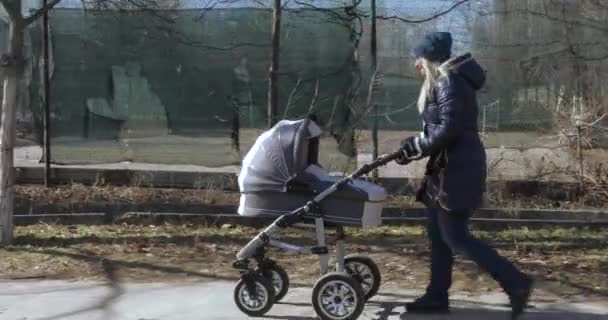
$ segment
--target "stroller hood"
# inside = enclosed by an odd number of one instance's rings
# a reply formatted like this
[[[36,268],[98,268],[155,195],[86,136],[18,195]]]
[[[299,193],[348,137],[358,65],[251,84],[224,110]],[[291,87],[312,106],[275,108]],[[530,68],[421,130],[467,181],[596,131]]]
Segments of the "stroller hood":
[[[238,178],[239,188],[241,193],[266,191],[285,192],[287,188],[287,182],[302,172],[310,165],[318,163],[318,147],[321,130],[312,120],[308,119],[294,121],[284,120],[279,122],[272,128],[261,135],[256,141],[243,160],[241,171]]]

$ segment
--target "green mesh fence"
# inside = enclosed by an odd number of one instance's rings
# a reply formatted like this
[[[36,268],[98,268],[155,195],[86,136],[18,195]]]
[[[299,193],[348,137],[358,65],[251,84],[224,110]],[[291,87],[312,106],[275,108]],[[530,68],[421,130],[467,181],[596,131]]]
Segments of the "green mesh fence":
[[[237,125],[240,130],[240,148],[245,152],[266,123],[270,26],[271,11],[256,9],[221,9],[205,12],[198,10],[185,10],[157,13],[162,16],[170,14],[174,22],[169,25],[161,18],[146,12],[123,12],[56,9],[51,14],[54,61],[52,96],[53,159],[57,162],[68,163],[81,162],[85,163],[125,161],[216,166],[239,164],[240,156],[234,147],[233,131]],[[284,34],[282,38],[280,91],[281,118],[298,117],[312,112],[326,116],[348,86],[353,48],[349,41],[349,34],[343,27],[324,21],[324,15],[311,12],[285,13]]]
[[[318,9],[316,1],[302,1],[303,5],[287,4],[283,13],[279,73],[279,116],[286,119],[316,113],[327,135],[323,140],[322,161],[327,165],[340,167],[357,154],[364,157],[372,150],[370,128],[375,121],[380,128],[380,152],[389,152],[408,131],[418,131],[421,125],[415,104],[421,84],[410,52],[420,37],[428,31],[448,30],[454,35],[454,53],[471,52],[487,71],[488,83],[479,96],[480,108],[479,122],[487,147],[525,150],[537,148],[555,150],[564,145],[557,137],[571,126],[560,115],[571,116],[582,111],[600,113],[607,86],[601,79],[606,70],[607,35],[604,27],[608,12],[594,1],[582,1],[578,7],[564,0],[549,6],[543,1],[524,0],[510,1],[498,0],[470,1],[450,9],[457,1],[386,1],[378,1],[378,66],[381,80],[372,95],[373,109],[367,104],[371,78],[370,17],[369,1],[361,1],[355,10],[339,7]],[[243,5],[237,8],[192,9],[157,11],[123,11],[68,9],[56,8],[51,13],[52,66],[52,157],[56,163],[105,163],[125,161],[167,164],[190,164],[217,167],[237,164],[266,124],[272,11],[266,8]],[[41,135],[41,87],[40,83],[41,25],[36,25],[29,31],[27,40],[31,61],[20,116],[23,134],[36,143]],[[593,140],[601,140],[606,131],[600,126]],[[511,170],[515,172],[527,165],[519,163]],[[0,34],[0,40],[5,40],[6,30]],[[588,14],[596,6],[596,14]]]

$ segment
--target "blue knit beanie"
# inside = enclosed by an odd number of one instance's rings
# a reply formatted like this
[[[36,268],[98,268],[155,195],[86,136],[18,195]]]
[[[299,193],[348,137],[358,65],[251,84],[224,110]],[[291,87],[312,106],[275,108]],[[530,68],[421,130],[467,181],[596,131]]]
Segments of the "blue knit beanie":
[[[450,58],[452,49],[452,35],[448,32],[435,32],[426,34],[413,50],[414,58],[425,58],[432,62],[444,62]]]

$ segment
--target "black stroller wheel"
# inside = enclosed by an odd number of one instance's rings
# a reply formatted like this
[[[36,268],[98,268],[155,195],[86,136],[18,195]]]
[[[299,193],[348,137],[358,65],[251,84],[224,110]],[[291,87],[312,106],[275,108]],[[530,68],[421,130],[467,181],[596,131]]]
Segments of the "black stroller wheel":
[[[275,303],[283,299],[288,292],[290,283],[288,274],[281,266],[277,264],[272,260],[271,263],[267,264],[262,268],[257,271],[270,281],[274,289],[275,294],[274,301]]]
[[[234,294],[234,299],[237,306],[241,311],[251,317],[260,317],[265,315],[272,307],[274,303],[274,291],[273,287],[267,279],[261,276],[255,275],[251,276],[252,285],[255,289],[253,293],[250,292],[246,280],[242,279],[239,281],[235,287]]]
[[[345,257],[344,264],[346,272],[355,279],[360,282],[363,289],[365,299],[368,300],[375,296],[378,292],[381,284],[381,275],[378,267],[372,259],[366,256],[358,255],[350,255]]]
[[[319,279],[313,288],[312,299],[312,303],[316,313],[321,320],[354,320],[358,318],[363,311],[365,304],[364,294],[360,283],[349,275],[344,273],[329,273]]]

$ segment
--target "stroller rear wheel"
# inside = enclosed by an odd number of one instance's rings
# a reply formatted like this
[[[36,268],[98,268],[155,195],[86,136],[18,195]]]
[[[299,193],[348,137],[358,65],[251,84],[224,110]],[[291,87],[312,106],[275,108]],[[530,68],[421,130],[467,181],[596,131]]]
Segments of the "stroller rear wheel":
[[[286,271],[279,265],[275,261],[270,260],[261,265],[258,271],[261,275],[268,279],[273,286],[275,294],[274,301],[277,302],[284,298],[288,291],[290,283],[289,282],[289,277]]]
[[[345,257],[344,262],[345,271],[355,279],[361,283],[364,292],[364,296],[367,301],[378,293],[381,283],[381,275],[378,267],[372,259],[366,256],[358,255],[350,255]]]
[[[266,278],[252,273],[247,279],[241,279],[237,284],[234,291],[234,299],[237,306],[241,311],[251,317],[260,317],[266,314],[272,307],[274,303],[274,289],[271,283]]]
[[[319,279],[313,288],[312,299],[312,303],[316,313],[321,320],[353,320],[358,318],[363,311],[365,303],[364,294],[361,284],[356,280],[347,274],[343,273],[329,273]]]

